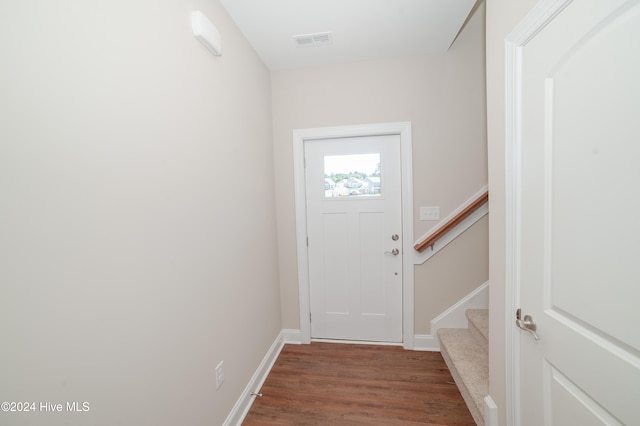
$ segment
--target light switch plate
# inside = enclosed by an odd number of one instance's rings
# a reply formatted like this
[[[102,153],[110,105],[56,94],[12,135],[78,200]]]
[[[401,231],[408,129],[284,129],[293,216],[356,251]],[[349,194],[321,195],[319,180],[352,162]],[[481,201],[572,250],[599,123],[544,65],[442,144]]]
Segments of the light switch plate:
[[[439,220],[440,218],[440,207],[438,206],[423,206],[421,207],[420,208],[420,220]]]

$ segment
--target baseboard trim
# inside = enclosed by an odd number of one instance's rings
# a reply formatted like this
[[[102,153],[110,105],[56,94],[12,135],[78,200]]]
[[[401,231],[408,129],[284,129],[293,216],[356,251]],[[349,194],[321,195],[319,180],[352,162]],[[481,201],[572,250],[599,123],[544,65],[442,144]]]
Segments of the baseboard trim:
[[[284,343],[287,344],[302,344],[302,334],[301,330],[291,329],[283,329],[282,331],[284,339]]]
[[[498,408],[490,395],[486,395],[484,399],[484,420],[485,426],[499,426],[498,413]]]
[[[275,362],[285,343],[285,334],[283,329],[278,335],[266,354],[236,403],[223,424],[223,426],[237,426],[241,425],[251,406],[255,397],[250,394],[253,392],[258,392],[262,386]]]
[[[439,347],[436,343],[436,338],[432,335],[414,335],[414,346],[413,350],[418,351],[437,351],[435,352],[441,351]]]

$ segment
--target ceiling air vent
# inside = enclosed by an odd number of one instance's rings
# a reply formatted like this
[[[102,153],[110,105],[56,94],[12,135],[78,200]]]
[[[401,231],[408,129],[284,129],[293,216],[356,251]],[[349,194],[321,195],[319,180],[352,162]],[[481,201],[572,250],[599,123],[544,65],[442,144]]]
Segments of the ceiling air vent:
[[[308,34],[292,36],[297,47],[306,47],[319,46],[324,45],[331,44],[331,32],[323,32],[325,33]]]

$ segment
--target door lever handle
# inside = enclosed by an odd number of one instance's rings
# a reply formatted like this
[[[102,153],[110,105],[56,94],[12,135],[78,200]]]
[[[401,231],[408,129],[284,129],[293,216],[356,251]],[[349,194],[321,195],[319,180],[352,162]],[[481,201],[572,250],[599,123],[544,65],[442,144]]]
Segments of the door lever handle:
[[[523,319],[521,319],[521,311],[519,308],[516,313],[516,324],[519,328],[532,334],[535,340],[540,340],[540,338],[536,332],[537,326],[533,319],[530,315],[525,315]]]
[[[384,254],[391,254],[395,256],[397,256],[399,253],[399,249],[395,248],[391,251],[385,251]]]

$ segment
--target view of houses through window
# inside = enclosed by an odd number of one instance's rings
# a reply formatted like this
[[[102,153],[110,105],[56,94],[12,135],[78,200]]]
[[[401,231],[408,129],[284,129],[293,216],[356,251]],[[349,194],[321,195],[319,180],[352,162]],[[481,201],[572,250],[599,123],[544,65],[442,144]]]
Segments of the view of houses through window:
[[[349,197],[378,196],[381,194],[380,153],[374,153],[370,154],[336,155],[324,157],[324,176],[325,198]]]

